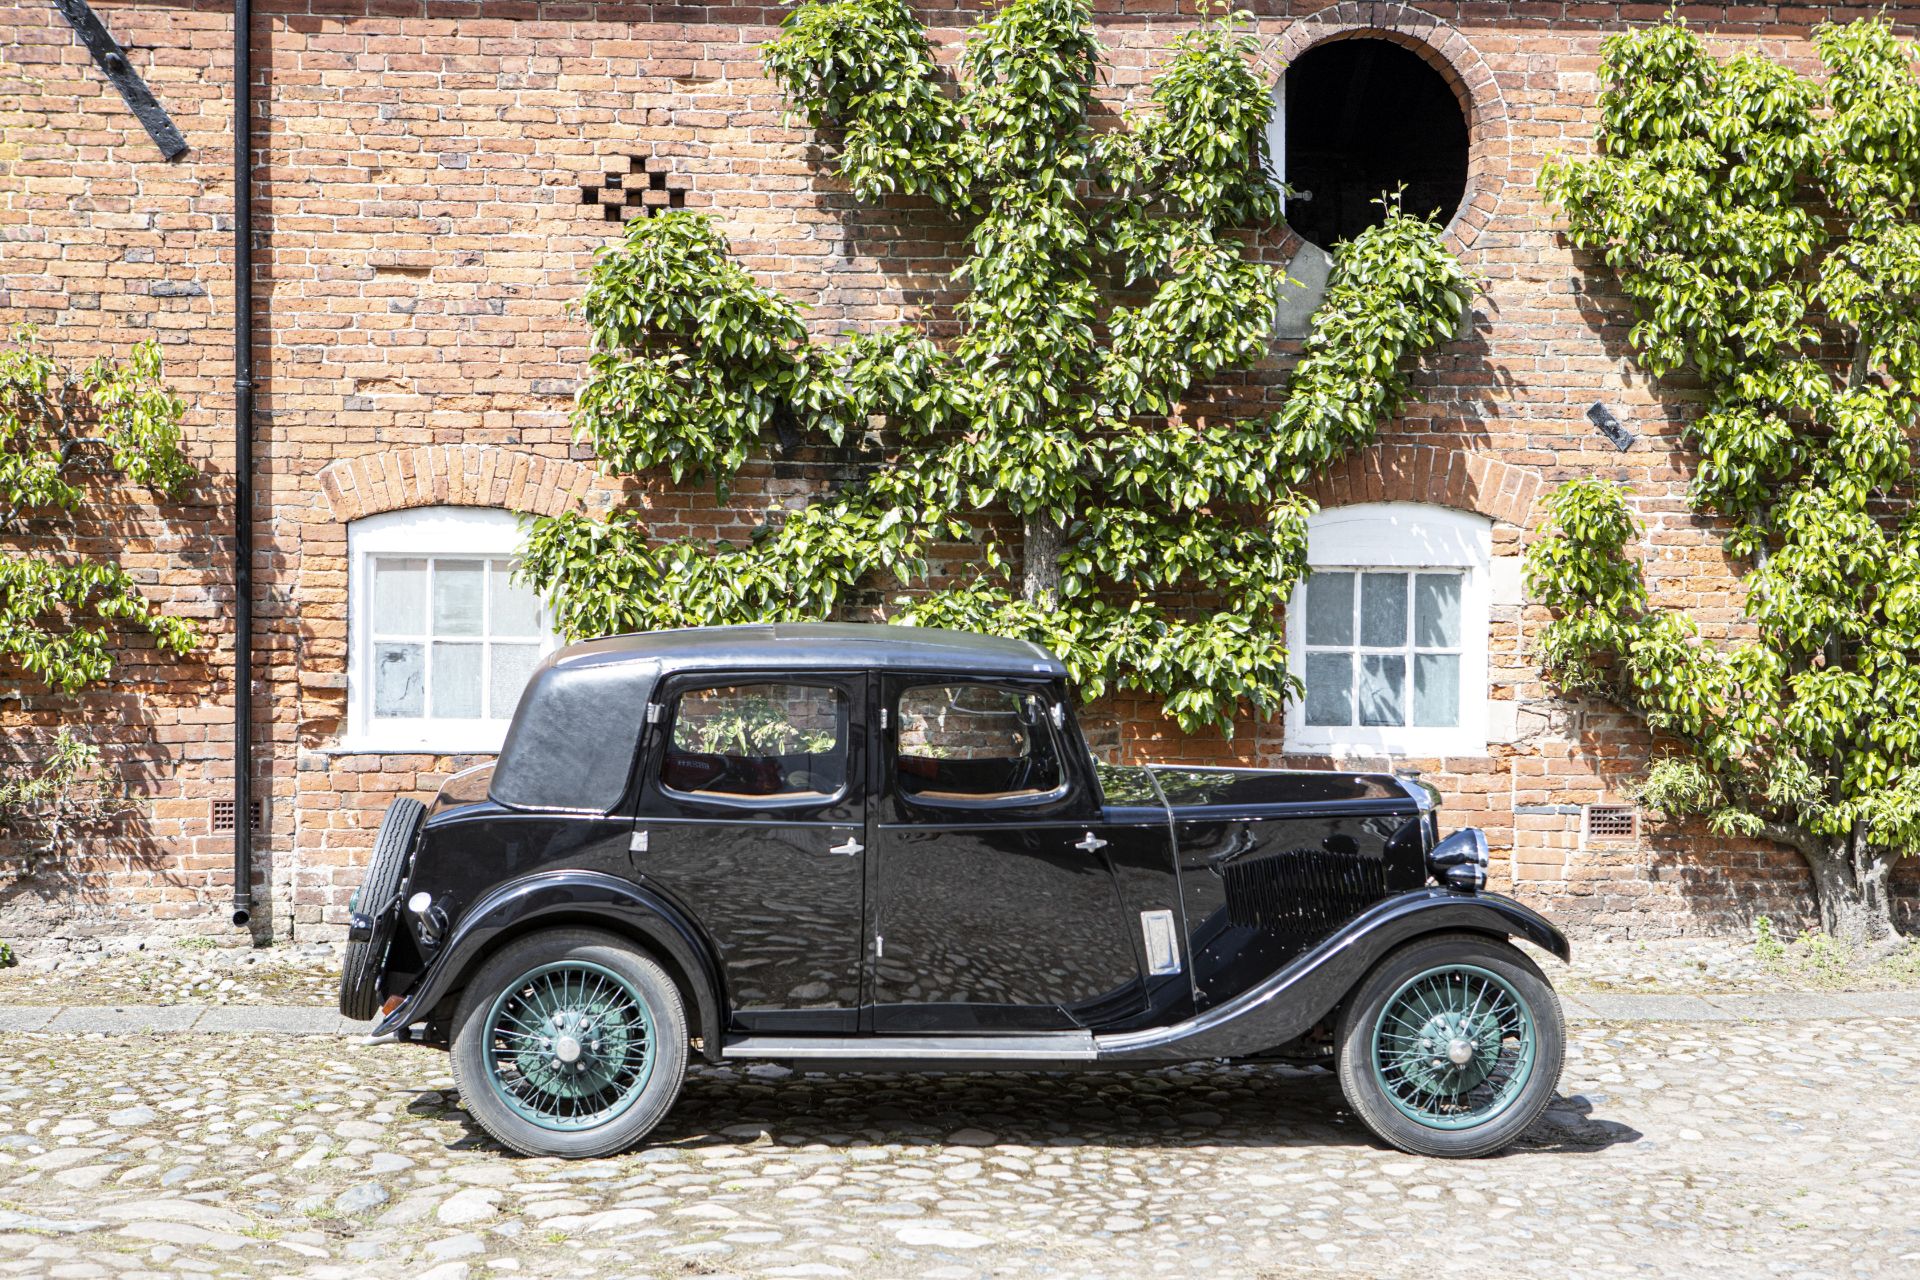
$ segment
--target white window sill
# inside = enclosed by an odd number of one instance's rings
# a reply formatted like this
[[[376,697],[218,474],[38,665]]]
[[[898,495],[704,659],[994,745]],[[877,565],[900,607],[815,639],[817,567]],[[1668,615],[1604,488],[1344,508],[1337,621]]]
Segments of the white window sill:
[[[1290,732],[1285,735],[1284,749],[1288,754],[1333,756],[1434,758],[1438,757],[1483,758],[1489,754],[1486,740],[1452,730],[1437,730],[1389,735],[1358,730],[1341,731]]]
[[[350,736],[320,751],[326,755],[498,755],[504,740],[504,729],[499,733],[491,735],[456,734],[410,739],[387,737]]]

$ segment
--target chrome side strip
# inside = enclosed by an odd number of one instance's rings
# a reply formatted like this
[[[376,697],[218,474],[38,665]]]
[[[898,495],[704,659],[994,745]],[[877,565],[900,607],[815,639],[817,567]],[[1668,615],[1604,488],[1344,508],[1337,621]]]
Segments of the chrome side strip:
[[[1095,1038],[1088,1032],[1049,1033],[996,1036],[833,1037],[778,1035],[747,1035],[730,1038],[722,1048],[722,1058],[729,1060],[750,1060],[880,1062],[949,1062],[978,1064],[990,1062],[1092,1062],[1096,1056]]]

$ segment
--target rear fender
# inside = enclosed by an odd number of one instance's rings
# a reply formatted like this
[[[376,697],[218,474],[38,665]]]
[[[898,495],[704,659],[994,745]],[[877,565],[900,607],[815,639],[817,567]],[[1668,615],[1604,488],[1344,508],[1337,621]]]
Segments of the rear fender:
[[[572,925],[597,926],[630,938],[653,951],[679,971],[694,998],[693,1023],[709,1057],[717,1062],[722,1034],[723,988],[708,942],[679,909],[659,895],[618,877],[596,872],[552,870],[502,884],[463,914],[424,974],[399,1007],[376,1026],[374,1035],[392,1034],[429,1016],[442,1001],[462,988],[478,965],[505,939],[542,927]]]
[[[1360,981],[1387,953],[1414,939],[1431,933],[1460,931],[1526,939],[1567,962],[1571,945],[1558,928],[1530,908],[1500,895],[1431,888],[1396,895],[1373,906],[1326,939],[1241,995],[1172,1026],[1096,1037],[1097,1060],[1103,1064],[1152,1063],[1255,1056],[1303,1035],[1340,1005]]]

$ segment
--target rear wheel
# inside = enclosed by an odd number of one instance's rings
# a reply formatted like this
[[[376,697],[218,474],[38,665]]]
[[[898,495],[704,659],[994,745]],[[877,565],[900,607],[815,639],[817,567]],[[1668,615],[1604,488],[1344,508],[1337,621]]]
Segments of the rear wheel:
[[[1404,1151],[1430,1156],[1474,1157],[1502,1150],[1526,1131],[1551,1102],[1563,1064],[1565,1033],[1559,1002],[1546,978],[1524,954],[1503,941],[1472,934],[1448,934],[1417,941],[1390,955],[1361,982],[1343,1015],[1338,1036],[1338,1073],[1349,1104],[1376,1135]]]
[[[399,798],[390,804],[378,833],[371,862],[361,888],[354,897],[351,909],[371,916],[375,920],[369,938],[348,941],[343,960],[339,1007],[343,1015],[358,1022],[372,1019],[379,1011],[379,984],[399,912],[394,901],[405,876],[409,858],[426,812],[425,806],[413,798]]]
[[[675,1102],[685,1074],[688,1034],[683,1004],[671,978],[659,965],[615,936],[587,929],[559,929],[533,934],[509,945],[483,965],[461,997],[454,1021],[452,1067],[465,1107],[479,1124],[506,1146],[527,1155],[572,1158],[605,1156],[633,1146],[660,1121]]]

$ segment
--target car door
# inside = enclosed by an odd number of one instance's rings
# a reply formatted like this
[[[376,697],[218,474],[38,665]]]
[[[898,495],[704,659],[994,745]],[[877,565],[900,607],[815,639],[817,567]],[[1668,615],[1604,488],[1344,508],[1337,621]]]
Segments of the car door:
[[[857,1028],[863,965],[866,778],[865,674],[808,672],[802,675],[692,675],[674,678],[656,696],[661,722],[652,736],[632,843],[634,868],[647,884],[676,898],[708,934],[719,956],[735,1027],[750,1031],[849,1032]]]
[[[1139,960],[1132,936],[1123,926],[1121,899],[1100,828],[1100,797],[1066,719],[1060,691],[1048,682],[889,675],[877,680],[882,708],[873,832],[870,874],[872,948],[872,1030],[883,1033],[1055,1030],[1085,1025],[1142,999]]]

